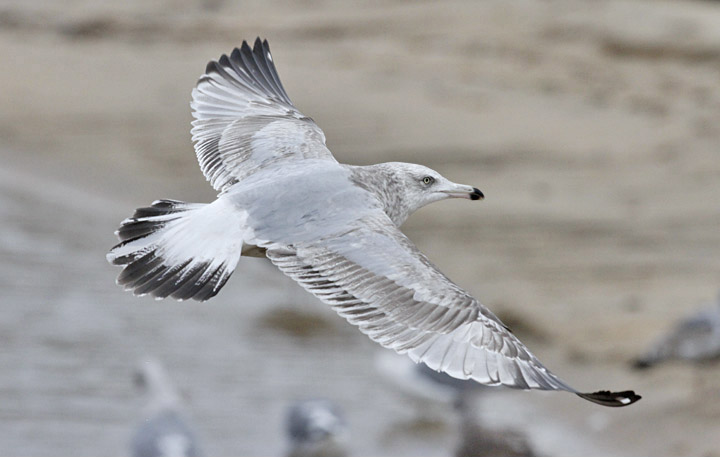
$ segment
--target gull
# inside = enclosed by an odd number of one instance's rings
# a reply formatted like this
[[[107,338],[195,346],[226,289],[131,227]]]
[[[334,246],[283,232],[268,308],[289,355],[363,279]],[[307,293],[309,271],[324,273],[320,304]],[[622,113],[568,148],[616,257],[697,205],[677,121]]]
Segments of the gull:
[[[195,435],[182,414],[180,396],[171,382],[161,364],[156,359],[148,358],[142,362],[136,375],[135,379],[137,386],[146,392],[147,398],[147,403],[144,410],[144,419],[133,436],[131,445],[133,457],[189,457],[201,455]]]
[[[414,364],[411,360],[395,355],[388,351],[384,351],[375,358],[376,369],[409,398],[416,400],[418,405],[425,406],[421,416],[425,419],[437,412],[440,404],[452,404],[454,412],[451,429],[457,434],[456,457],[476,457],[505,456],[530,457],[536,455],[527,437],[523,434],[511,429],[488,428],[483,425],[479,412],[483,407],[479,405],[482,395],[498,387],[488,387],[471,380],[461,380],[431,369],[423,364]]]
[[[418,164],[391,162],[365,166],[340,164],[326,146],[324,132],[293,105],[280,81],[267,41],[257,39],[252,49],[245,40],[240,48],[209,63],[192,92],[192,138],[201,170],[219,196],[210,204],[188,203],[175,200],[158,200],[123,221],[116,233],[120,241],[107,255],[108,262],[124,267],[116,282],[138,295],[205,301],[216,295],[234,271],[241,256],[264,257],[379,344],[459,379],[472,379],[482,384],[568,392],[604,406],[626,406],[640,399],[633,391],[582,393],[551,373],[490,310],[450,280],[401,232],[399,227],[413,212],[430,203],[451,198],[483,200],[483,193],[474,186],[454,183],[436,171]]]
[[[348,435],[347,424],[343,414],[338,405],[327,399],[320,398],[299,401],[291,405],[288,411],[287,422],[287,431],[291,446],[287,457],[347,457],[346,443]]]
[[[466,399],[489,391],[496,388],[486,386],[469,379],[458,379],[430,368],[426,365],[413,363],[409,358],[401,356],[389,351],[383,351],[377,353],[374,359],[374,365],[377,371],[388,383],[405,397],[421,407],[422,413],[425,415],[443,411],[439,407],[449,405],[455,407]]]
[[[720,358],[720,292],[715,301],[687,316],[676,323],[668,332],[657,339],[648,350],[633,362],[635,368],[648,368],[669,360],[681,360],[699,362],[713,361]]]
[[[459,424],[459,441],[455,451],[454,457],[533,457],[537,455],[527,437],[523,433],[510,429],[485,428],[477,416],[477,406],[471,401],[460,401],[456,406],[460,417]]]

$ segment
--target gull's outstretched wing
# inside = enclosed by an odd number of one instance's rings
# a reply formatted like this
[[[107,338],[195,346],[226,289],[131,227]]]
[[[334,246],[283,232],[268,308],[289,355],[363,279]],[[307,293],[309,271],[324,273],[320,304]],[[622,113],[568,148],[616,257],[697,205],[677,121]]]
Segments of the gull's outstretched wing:
[[[373,340],[400,353],[407,353],[415,362],[423,362],[431,368],[461,379],[473,379],[486,385],[502,385],[523,389],[560,390],[575,393],[586,399],[607,406],[626,406],[641,398],[630,391],[614,393],[605,391],[587,394],[578,392],[549,371],[502,323],[494,314],[440,272],[385,215],[373,214],[362,219],[353,227],[346,228],[333,237],[325,237],[318,241],[285,245],[266,243],[268,258],[286,274],[333,308]]]
[[[267,42],[257,38],[252,50],[245,40],[240,49],[236,48],[229,56],[223,55],[216,61],[211,61],[192,92],[193,126],[191,131],[199,164],[205,176],[215,189],[222,192],[240,180],[257,171],[280,161],[301,160],[306,158],[335,160],[325,145],[325,134],[312,120],[301,113],[293,106],[280,81]]]

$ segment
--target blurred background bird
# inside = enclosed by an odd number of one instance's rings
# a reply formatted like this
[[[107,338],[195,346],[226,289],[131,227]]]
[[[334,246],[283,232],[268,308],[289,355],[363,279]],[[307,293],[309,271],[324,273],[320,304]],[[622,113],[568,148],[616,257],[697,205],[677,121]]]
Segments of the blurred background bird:
[[[508,389],[501,386],[492,387],[479,384],[471,380],[461,380],[431,369],[424,364],[417,364],[406,358],[384,351],[378,353],[375,358],[375,367],[385,380],[413,403],[415,407],[417,420],[438,420],[446,422],[455,436],[455,445],[454,456],[459,457],[474,457],[525,456],[530,457],[536,455],[526,435],[516,430],[498,427],[488,427],[484,425],[481,416],[483,395],[490,395],[494,391]]]
[[[420,415],[432,415],[439,412],[445,407],[455,408],[458,404],[466,402],[471,398],[484,392],[505,388],[483,385],[471,380],[461,380],[433,370],[423,363],[415,363],[407,357],[400,356],[388,351],[381,351],[376,354],[374,361],[375,368],[385,381],[412,403]]]
[[[143,417],[132,439],[131,448],[133,457],[197,457],[201,456],[195,434],[184,415],[182,409],[180,396],[170,380],[165,370],[158,360],[149,358],[141,362],[135,377],[137,387],[145,393],[146,403],[143,409]]]
[[[460,420],[459,439],[454,453],[455,457],[533,457],[537,455],[531,445],[526,435],[519,431],[506,428],[499,429],[485,427],[480,420],[478,411],[473,409],[473,402],[462,402],[457,405]]]
[[[299,401],[292,404],[288,411],[287,418],[287,431],[290,443],[290,448],[287,454],[288,457],[344,457],[348,455],[346,447],[347,425],[344,415],[339,406],[327,399],[318,398]]]
[[[676,360],[699,363],[720,360],[720,291],[714,301],[678,321],[664,334],[657,339],[643,354],[633,361],[633,367],[640,369],[645,369],[670,360]]]

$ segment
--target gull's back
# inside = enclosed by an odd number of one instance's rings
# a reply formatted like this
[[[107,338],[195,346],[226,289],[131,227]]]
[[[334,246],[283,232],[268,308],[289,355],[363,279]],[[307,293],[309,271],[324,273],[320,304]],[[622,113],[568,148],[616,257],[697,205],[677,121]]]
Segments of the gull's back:
[[[379,207],[377,200],[368,192],[352,184],[349,170],[344,166],[334,162],[315,160],[286,164],[281,167],[273,167],[260,171],[231,187],[220,198],[229,200],[240,211],[247,213],[247,223],[257,240],[245,240],[250,243],[271,240],[277,243],[298,243],[331,235],[353,224],[364,215],[371,213]]]

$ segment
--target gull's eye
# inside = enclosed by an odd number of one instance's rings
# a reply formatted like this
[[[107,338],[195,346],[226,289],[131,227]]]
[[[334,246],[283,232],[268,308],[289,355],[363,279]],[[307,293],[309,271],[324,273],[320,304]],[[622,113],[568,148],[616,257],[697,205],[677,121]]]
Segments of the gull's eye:
[[[425,176],[422,180],[423,184],[427,185],[431,185],[435,180],[433,177],[429,176]]]

